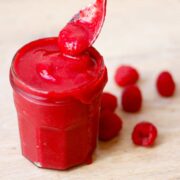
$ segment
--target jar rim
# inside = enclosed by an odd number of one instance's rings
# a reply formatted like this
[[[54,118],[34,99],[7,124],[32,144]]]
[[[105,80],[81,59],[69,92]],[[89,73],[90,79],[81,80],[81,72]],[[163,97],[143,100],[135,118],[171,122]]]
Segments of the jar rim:
[[[52,94],[56,94],[56,96],[59,95],[60,97],[75,93],[75,92],[80,91],[82,90],[80,89],[87,89],[90,87],[94,84],[98,83],[102,78],[106,72],[106,68],[104,64],[103,58],[100,54],[94,47],[90,47],[88,50],[88,51],[92,57],[93,57],[98,61],[100,68],[101,66],[100,71],[96,78],[92,80],[86,84],[80,86],[76,88],[73,88],[69,90],[66,90],[59,92],[58,91],[54,92],[55,91],[50,92],[47,90],[42,90],[34,87],[25,82],[21,79],[18,76],[18,75],[15,70],[14,66],[15,62],[22,54],[26,52],[31,45],[37,45],[41,43],[43,42],[41,41],[48,41],[46,42],[52,41],[56,41],[57,39],[57,37],[47,37],[49,38],[44,38],[33,41],[25,45],[18,50],[13,59],[11,64],[10,71],[10,80],[12,87],[17,89],[23,93],[30,94],[33,96],[38,97],[47,98],[47,95],[51,93]]]

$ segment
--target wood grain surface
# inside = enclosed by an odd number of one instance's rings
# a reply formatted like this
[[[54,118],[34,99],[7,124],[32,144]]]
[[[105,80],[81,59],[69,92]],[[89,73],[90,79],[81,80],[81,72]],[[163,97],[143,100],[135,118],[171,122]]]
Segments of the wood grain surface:
[[[108,0],[108,12],[105,26],[95,46],[104,56],[109,74],[109,81],[105,91],[112,91],[120,100],[121,89],[117,87],[113,80],[114,73],[117,66],[121,64],[131,64],[138,68],[141,75],[141,79],[138,84],[142,90],[144,98],[143,108],[141,112],[137,114],[132,114],[124,113],[119,105],[117,112],[122,118],[124,122],[124,127],[119,137],[107,143],[99,143],[97,150],[95,154],[93,164],[74,168],[68,171],[61,171],[45,170],[37,168],[27,160],[21,156],[16,114],[12,98],[12,91],[9,82],[9,67],[13,56],[18,48],[29,41],[38,38],[57,35],[59,30],[74,13],[90,1],[71,0],[64,1],[60,0],[46,1],[48,0],[29,0],[25,1],[21,0],[0,0],[0,22],[1,26],[0,31],[0,86],[1,90],[0,97],[0,180],[7,180],[69,180],[118,180],[122,179],[143,180],[176,180],[180,179],[180,93],[179,89],[180,83],[180,0],[146,0],[142,1],[134,0]],[[147,149],[134,146],[131,140],[131,133],[133,128],[136,123],[143,120],[146,120],[154,123],[158,128],[159,132],[159,136],[154,147]],[[168,70],[172,72],[178,85],[175,96],[171,98],[166,99],[159,97],[154,86],[157,75],[161,70]]]

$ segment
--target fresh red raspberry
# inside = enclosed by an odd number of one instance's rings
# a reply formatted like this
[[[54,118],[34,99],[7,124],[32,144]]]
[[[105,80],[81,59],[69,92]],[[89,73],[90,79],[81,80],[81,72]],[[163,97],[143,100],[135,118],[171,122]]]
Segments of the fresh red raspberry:
[[[173,95],[175,91],[175,84],[174,80],[172,76],[168,71],[165,71],[161,73],[160,74],[158,77],[156,84],[157,89],[160,95],[165,97],[169,97],[173,96]]]
[[[141,109],[142,105],[142,94],[139,88],[135,85],[132,85],[127,87],[123,90],[122,95],[122,106],[124,111],[129,112],[133,112],[131,113],[137,112]]]
[[[122,128],[122,120],[114,113],[108,110],[105,110],[101,112],[100,122],[99,133],[99,139],[102,141],[108,141],[112,139],[117,136]]]
[[[138,71],[134,68],[130,66],[126,65],[123,65],[119,67],[116,72],[115,76],[115,80],[118,85],[123,87],[126,86],[134,84],[138,81],[139,77],[139,75]]]
[[[132,139],[134,143],[135,144],[141,146],[146,146],[144,147],[152,146],[154,143],[157,137],[158,133],[157,129],[152,123],[146,122],[142,122],[138,124],[137,124],[134,129],[132,135]]]
[[[117,99],[115,95],[114,97],[114,95],[110,93],[104,92],[102,96],[101,106],[102,110],[108,109],[109,110],[113,112],[114,112],[117,107]]]

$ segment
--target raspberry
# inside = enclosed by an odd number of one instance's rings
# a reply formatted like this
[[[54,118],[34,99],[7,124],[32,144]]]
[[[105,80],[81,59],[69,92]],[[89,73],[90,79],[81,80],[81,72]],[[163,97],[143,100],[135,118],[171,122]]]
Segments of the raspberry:
[[[126,87],[123,92],[122,95],[122,106],[124,111],[129,112],[137,112],[141,109],[142,103],[142,94],[139,88],[135,85],[131,85],[131,86]]]
[[[169,72],[165,71],[161,73],[160,74],[158,77],[156,84],[157,89],[160,95],[164,97],[169,97],[173,96],[173,95],[175,91],[175,83],[172,76]]]
[[[112,95],[114,94],[109,93],[105,93],[107,92],[103,93],[102,97],[101,106],[102,110],[107,109],[112,111],[113,113],[117,107],[117,100],[116,96]]]
[[[135,144],[141,146],[146,146],[144,147],[152,146],[154,143],[157,137],[158,133],[157,129],[152,123],[146,122],[142,122],[138,124],[137,124],[134,129],[132,135],[132,139],[134,143]]]
[[[138,80],[139,79],[139,75],[138,71],[134,68],[130,66],[126,65],[123,65],[119,67],[116,72],[115,76],[115,80],[118,85],[123,87],[129,85],[135,84]]]
[[[117,136],[120,131],[122,128],[122,120],[114,113],[108,110],[105,110],[101,112],[100,122],[99,135],[99,139],[102,141],[108,141],[112,139]]]

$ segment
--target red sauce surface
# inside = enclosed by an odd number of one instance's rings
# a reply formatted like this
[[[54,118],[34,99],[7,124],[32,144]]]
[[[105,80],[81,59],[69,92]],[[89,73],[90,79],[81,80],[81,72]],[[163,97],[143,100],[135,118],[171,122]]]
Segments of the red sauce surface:
[[[19,57],[15,58],[14,65],[15,73],[17,74],[18,78],[28,85],[40,90],[47,91],[56,91],[60,92],[72,90],[80,87],[89,83],[97,78],[99,73],[101,73],[102,66],[101,62],[97,62],[97,59],[94,58],[91,53],[87,50],[82,54],[74,57],[70,56],[66,56],[62,54],[59,50],[57,42],[57,38],[52,38],[29,44],[29,45],[24,47],[17,55]]]

